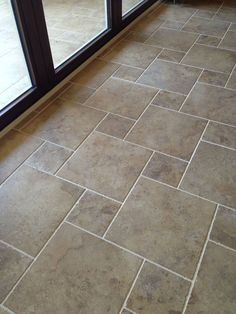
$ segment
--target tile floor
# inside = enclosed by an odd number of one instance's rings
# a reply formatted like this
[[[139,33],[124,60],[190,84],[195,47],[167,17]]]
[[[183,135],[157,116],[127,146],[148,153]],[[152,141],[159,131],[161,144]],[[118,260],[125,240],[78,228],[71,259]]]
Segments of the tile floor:
[[[39,108],[0,140],[0,313],[28,314],[32,313],[135,314],[175,314],[179,313],[230,314],[236,312],[236,86],[236,48],[235,44],[236,4],[230,0],[189,1],[175,5],[167,3],[154,9],[130,30],[126,38],[120,40],[73,78],[67,86]]]

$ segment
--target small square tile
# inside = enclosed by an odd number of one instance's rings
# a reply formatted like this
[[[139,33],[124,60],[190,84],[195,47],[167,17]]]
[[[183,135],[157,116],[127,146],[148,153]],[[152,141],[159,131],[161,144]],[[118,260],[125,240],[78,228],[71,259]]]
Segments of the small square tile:
[[[190,285],[190,283],[185,280],[150,263],[146,262],[144,265],[132,291],[127,303],[127,306],[131,309],[141,314],[148,313],[180,313],[184,305],[184,302],[188,292]]]
[[[187,162],[182,161],[162,154],[156,153],[154,155],[149,162],[145,169],[143,173],[146,176],[158,181],[171,185],[176,187],[178,184],[184,172],[187,165]]]
[[[132,120],[115,115],[111,114],[109,114],[101,123],[96,130],[109,135],[119,138],[123,139],[131,128],[135,122],[136,121]]]
[[[70,156],[71,155],[73,151],[64,148],[48,142],[42,145],[36,152],[27,159],[26,164],[27,164],[39,170],[45,171],[54,174]]]
[[[229,88],[236,89],[236,68],[235,68],[231,75],[226,87]]]
[[[151,104],[159,106],[164,107],[175,110],[179,110],[186,97],[186,96],[179,94],[166,91],[162,90],[162,92],[161,90],[153,100]]]
[[[102,240],[88,234],[70,225],[65,223],[57,232],[45,249],[6,302],[6,306],[13,311],[17,313],[27,313],[37,310],[37,313],[55,313],[59,314],[72,313],[79,313],[90,314],[118,313],[120,310],[141,263],[140,259]]]
[[[181,111],[194,115],[228,124],[236,125],[236,108],[235,104],[236,100],[236,91],[225,89],[224,88],[197,83],[184,104]]]
[[[168,90],[174,92],[185,94],[187,95],[191,89],[198,78],[202,70],[195,68],[173,63],[159,60],[155,60],[151,66],[141,75],[137,82],[159,88]],[[178,77],[178,80],[175,79]]]
[[[220,44],[221,38],[217,37],[216,37],[205,35],[200,35],[200,36],[196,43],[212,46],[218,46],[219,42]]]
[[[232,50],[236,50],[236,32],[232,31],[228,31],[226,35],[223,39],[222,42],[221,42],[219,47]]]
[[[160,59],[174,62],[178,62],[177,63],[181,61],[185,54],[185,53],[172,50],[164,49],[163,50],[158,57]]]
[[[161,49],[156,47],[148,46],[144,44],[132,41],[123,40],[123,41],[117,44],[112,50],[112,51],[107,54],[102,58],[107,61],[119,63],[125,65],[137,67],[144,69],[148,67],[149,65],[156,57],[161,51]]]
[[[1,277],[0,286],[0,302],[2,302],[9,292],[14,285],[27,268],[32,261],[33,260],[29,257],[17,251],[6,245],[0,241],[0,279]],[[0,309],[0,314],[1,312],[1,307]]]
[[[57,99],[47,108],[31,122],[24,128],[24,131],[33,135],[44,139],[54,143],[68,148],[73,150],[77,148],[80,144],[89,134],[105,116],[105,113],[94,109],[79,105],[74,102],[67,100],[61,99]]]
[[[92,189],[107,196],[111,197],[119,201],[123,200],[127,194],[142,170],[151,155],[150,151],[144,149],[114,138],[96,132],[86,140],[86,141],[77,151],[73,156],[62,168],[59,172],[59,176]]]
[[[194,150],[205,127],[206,122],[177,112],[171,111],[155,106],[150,106],[145,112],[129,134],[127,140],[149,148],[155,150],[186,160],[189,160]]]
[[[193,17],[184,25],[183,30],[213,36],[222,37],[225,33],[229,27],[230,23],[223,21],[218,20],[201,18],[197,17]]]
[[[0,139],[0,148],[1,146],[0,155],[0,184],[10,175],[30,156],[43,142],[42,140],[23,134],[13,130],[11,130],[5,135]]]
[[[210,122],[205,133],[204,134],[203,139],[211,142],[225,146],[231,148],[236,149],[236,127],[226,126],[228,125],[219,124],[214,122]]]
[[[82,104],[94,93],[95,89],[92,89],[88,87],[77,84],[71,83],[69,87],[66,89],[64,93],[62,93],[60,97],[63,99],[76,102]]]
[[[218,246],[213,243],[208,243],[208,244],[200,269],[186,312],[187,314],[204,313],[212,313],[216,314],[229,313],[235,313],[236,309],[236,302],[235,298],[236,288],[236,271],[235,273],[236,253],[219,246]]]
[[[81,188],[52,176],[26,166],[21,166],[12,176],[0,189],[1,208],[0,217],[0,238],[6,242],[16,247],[33,256],[35,256],[46,242],[68,212],[77,200],[83,191]]]
[[[236,208],[236,195],[235,191],[236,173],[236,151],[231,150],[207,143],[201,142],[187,171],[181,184],[182,189],[216,202],[226,206]]]
[[[227,209],[226,207],[220,206],[219,207],[214,223],[210,238],[213,240],[236,250],[236,212],[235,210]]]
[[[195,271],[196,267],[215,209],[215,205],[209,202],[190,195],[178,190],[142,177],[135,186],[119,214],[106,235],[108,239],[126,248],[187,277],[191,279]]]
[[[190,50],[183,59],[181,63],[198,67],[218,72],[230,73],[234,66],[236,61],[236,52],[203,45],[199,45],[195,44]]]
[[[228,79],[229,75],[224,73],[217,72],[206,70],[204,70],[199,79],[199,82],[215,85],[219,86],[224,87]]]
[[[187,52],[189,49],[193,44],[197,38],[198,36],[195,34],[180,31],[171,29],[159,28],[158,30],[147,39],[145,43],[152,45],[155,45],[159,47],[185,52]]]
[[[78,204],[74,208],[67,219],[68,221],[85,229],[101,236],[103,235],[119,208],[121,204],[97,194],[93,192],[87,191],[80,200]]]
[[[119,66],[116,64],[112,63],[108,63],[102,60],[96,60],[92,62],[76,75],[71,79],[71,81],[88,87],[96,89],[102,85],[105,81],[107,79],[117,70]]]
[[[126,66],[122,66],[117,70],[119,71],[115,72],[113,76],[119,78],[132,81],[135,82],[140,76],[143,72],[143,70],[142,69]]]
[[[85,105],[110,112],[133,119],[137,119],[158,91],[157,89],[146,86],[139,85],[132,82],[122,80],[115,78],[111,78],[107,80],[101,88],[89,98]]]

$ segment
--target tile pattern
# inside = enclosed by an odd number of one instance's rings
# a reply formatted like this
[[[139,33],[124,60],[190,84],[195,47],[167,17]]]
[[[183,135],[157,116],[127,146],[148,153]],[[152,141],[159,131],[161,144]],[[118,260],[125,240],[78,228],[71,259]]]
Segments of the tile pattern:
[[[236,14],[235,0],[186,0],[174,5],[169,2],[152,10],[87,66],[59,91],[37,109],[17,127],[21,132],[12,131],[1,139],[0,160],[0,239],[11,244],[5,246],[0,258],[0,273],[5,279],[0,284],[0,298],[4,298],[26,268],[26,273],[4,305],[16,313],[76,313],[80,307],[82,313],[182,313],[186,305],[186,313],[235,313],[235,181],[235,125],[236,60],[234,38]],[[50,4],[55,2],[53,14],[57,19],[47,19],[53,48],[58,49],[60,59],[77,47],[87,35],[101,25],[95,22],[81,37],[70,29],[103,17],[103,1],[74,1],[72,18],[68,20],[69,13],[67,4],[52,0]],[[204,255],[192,290],[186,277],[193,278],[202,251]],[[49,241],[30,269],[25,252],[34,256]],[[148,259],[139,273],[142,260],[137,253]],[[0,95],[0,101],[11,94],[7,92]],[[76,149],[74,156],[66,162],[70,152]],[[69,29],[63,33],[60,28],[64,25]],[[212,224],[210,240],[206,237]],[[78,184],[91,188],[84,191]],[[54,173],[63,165],[59,175]],[[6,44],[10,43],[10,36],[6,37]],[[0,2],[0,13],[5,10]],[[192,28],[193,33],[181,28]],[[152,150],[163,151],[154,153],[150,159]],[[163,264],[165,270],[154,263]],[[17,66],[9,74],[16,73]],[[214,215],[218,202],[218,213]],[[130,249],[125,251],[120,245]],[[10,174],[11,177],[1,184]],[[60,229],[53,234],[61,223]],[[5,308],[0,306],[2,314]]]

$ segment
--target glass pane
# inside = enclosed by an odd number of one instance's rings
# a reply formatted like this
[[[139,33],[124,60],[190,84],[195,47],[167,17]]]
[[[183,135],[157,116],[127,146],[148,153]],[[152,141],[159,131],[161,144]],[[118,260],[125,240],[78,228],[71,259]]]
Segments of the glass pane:
[[[106,0],[100,0],[43,0],[44,9],[52,53],[55,68],[62,63],[77,51],[96,37],[107,28]]]
[[[137,6],[140,3],[145,1],[143,0],[122,0],[122,15],[124,15]]]
[[[9,0],[0,0],[0,110],[4,108],[8,104],[15,99],[24,92],[29,89],[32,85],[22,48],[11,5]]]

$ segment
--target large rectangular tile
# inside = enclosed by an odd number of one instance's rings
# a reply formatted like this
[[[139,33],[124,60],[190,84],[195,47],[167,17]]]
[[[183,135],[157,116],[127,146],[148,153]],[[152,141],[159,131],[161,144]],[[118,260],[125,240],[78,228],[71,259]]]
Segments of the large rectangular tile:
[[[158,18],[162,20],[168,20],[173,21],[186,22],[196,11],[196,9],[195,8],[180,6],[182,5],[166,5],[164,4],[155,10],[153,14]]]
[[[230,124],[236,125],[236,108],[235,104],[236,100],[236,91],[224,89],[224,88],[207,85],[197,83],[184,104],[181,111],[198,116],[209,119]]]
[[[199,146],[182,182],[181,188],[190,192],[230,207],[236,208],[236,152],[225,148],[203,142]]]
[[[211,203],[177,190],[141,177],[107,234],[107,238],[151,260],[161,264],[181,274],[190,278],[193,276],[213,215],[215,209],[215,205]]]
[[[34,137],[23,134],[13,130],[11,130],[4,136],[0,140],[0,148],[1,146],[0,155],[0,184],[20,166],[29,156],[31,154],[43,143],[42,140],[38,139]]]
[[[110,78],[102,87],[89,98],[85,105],[100,109],[117,114],[131,118],[137,119],[158,91],[157,89],[144,86],[131,82],[126,81],[114,78]]]
[[[138,80],[138,82],[144,84],[148,85],[162,89],[180,93],[184,94],[188,94],[191,89],[198,78],[202,70],[182,65],[163,61],[159,60],[155,60],[151,65],[141,76]],[[178,80],[175,78],[178,77]]]
[[[124,40],[119,43],[109,52],[103,57],[103,60],[114,62],[130,66],[133,66],[145,69],[155,58],[161,51],[161,49],[160,48],[148,46],[144,44],[136,42]]]
[[[190,50],[181,62],[181,63],[211,70],[216,71],[227,73],[230,73],[234,66],[236,62],[236,52],[209,46],[199,45],[195,44]]]
[[[67,224],[64,224],[49,243],[46,248],[14,291],[6,303],[7,307],[16,312],[28,314],[33,312],[38,314],[53,313],[61,314],[70,313],[78,313],[91,314],[118,313],[120,310],[140,265],[141,261],[136,257],[122,250],[99,239],[81,231]]]
[[[186,32],[175,30],[163,28],[159,28],[156,32],[151,35],[145,42],[145,43],[163,48],[172,49],[174,50],[187,52],[191,46],[192,46],[196,39],[197,39],[198,35]]]
[[[150,156],[151,152],[147,150],[108,136],[96,132],[91,136],[90,136],[67,163],[63,166],[58,175],[73,182],[81,184],[105,195],[121,201],[123,200],[139,175]]]
[[[192,17],[185,25],[183,28],[184,31],[196,32],[197,33],[213,36],[222,37],[225,33],[229,27],[230,23],[223,21],[214,20],[210,19],[206,19],[197,17]]]
[[[207,247],[193,291],[186,312],[187,314],[206,313],[223,314],[221,313],[234,314],[236,310],[236,301],[235,297],[236,293],[236,274],[235,270],[236,258],[236,253],[211,243],[209,243]]]
[[[31,255],[35,256],[48,239],[53,232],[77,200],[83,191],[82,189],[60,179],[38,171],[27,166],[23,166],[12,175],[12,176],[0,189],[1,208],[0,215],[0,238],[7,242]]]
[[[154,106],[150,106],[146,111],[127,137],[127,140],[164,153],[187,160],[189,160],[196,145],[205,127],[206,123],[205,121],[175,112]]]
[[[96,126],[102,119],[105,115],[105,113],[98,111],[94,109],[82,106],[70,101],[61,99],[57,99],[39,115],[28,124],[24,129],[24,131],[52,142],[75,150],[86,137]]]
[[[0,302],[2,302],[17,281],[27,268],[31,262],[32,260],[31,258],[17,251],[6,245],[0,241],[0,279],[1,277],[0,284]],[[1,308],[0,311],[1,313]]]

